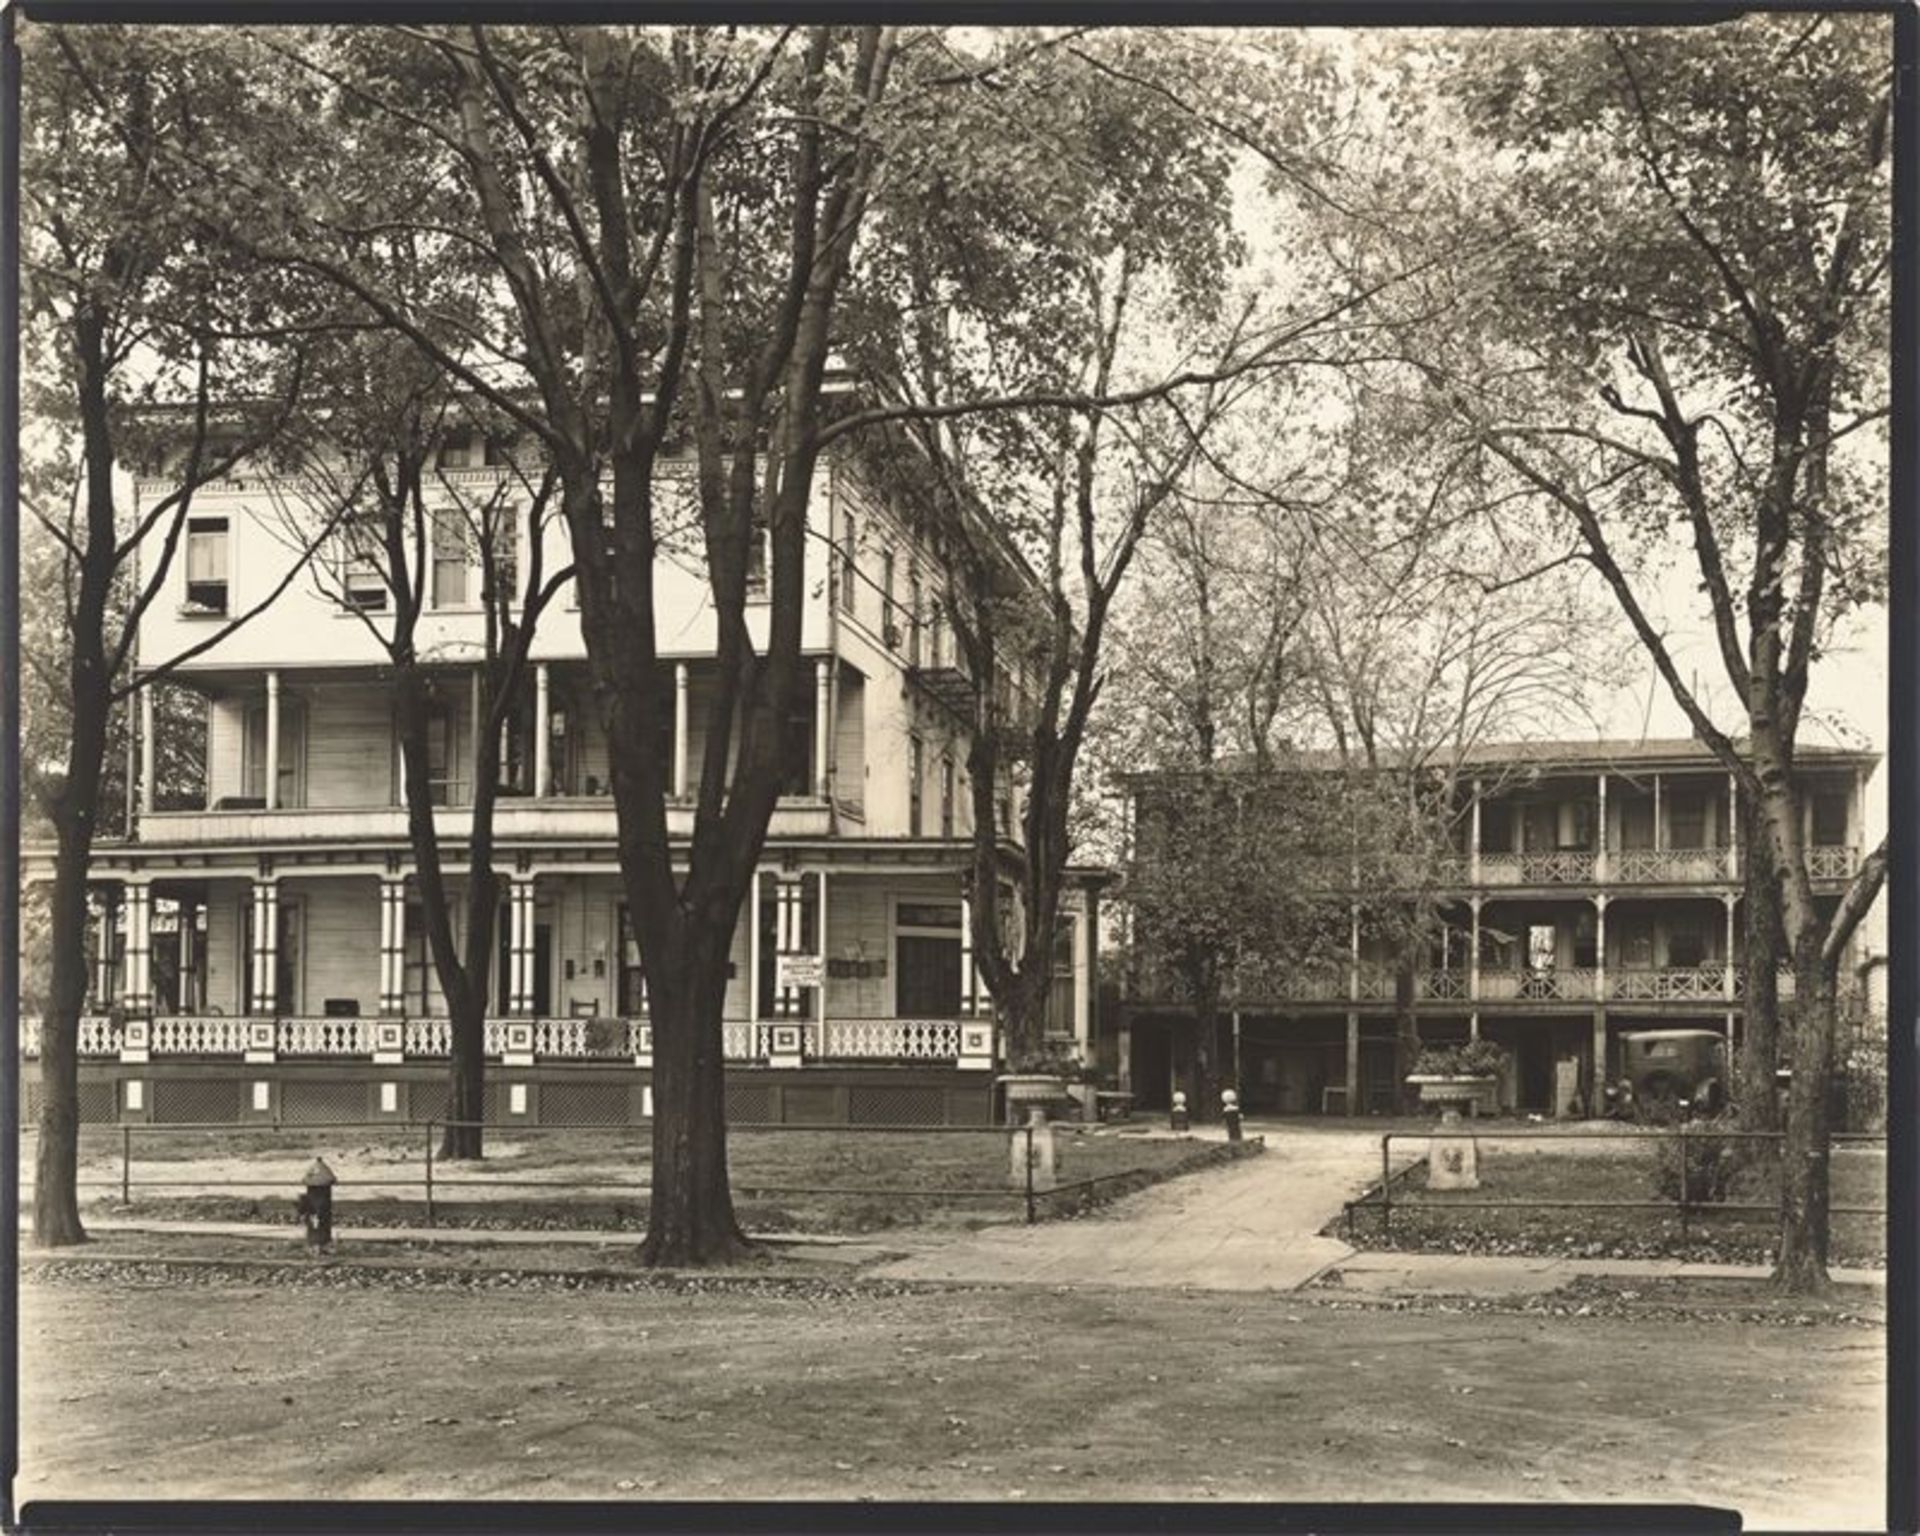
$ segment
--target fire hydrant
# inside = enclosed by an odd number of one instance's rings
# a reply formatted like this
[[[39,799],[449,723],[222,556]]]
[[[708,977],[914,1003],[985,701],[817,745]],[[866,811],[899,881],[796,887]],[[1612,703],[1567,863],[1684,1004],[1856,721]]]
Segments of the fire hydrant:
[[[295,1208],[304,1221],[306,1243],[311,1247],[330,1247],[332,1240],[332,1197],[336,1176],[322,1158],[316,1158],[304,1177],[305,1190],[298,1200]]]
[[[1174,1091],[1171,1098],[1170,1129],[1176,1132],[1186,1132],[1189,1128],[1189,1118],[1186,1093],[1180,1091]]]
[[[1228,1141],[1237,1143],[1243,1139],[1242,1132],[1241,1111],[1236,1091],[1230,1088],[1222,1091],[1222,1114]]]

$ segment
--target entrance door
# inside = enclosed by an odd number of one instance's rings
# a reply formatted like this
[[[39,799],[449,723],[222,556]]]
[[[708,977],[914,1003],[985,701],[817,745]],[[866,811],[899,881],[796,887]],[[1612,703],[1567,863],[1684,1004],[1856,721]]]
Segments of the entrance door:
[[[1546,1112],[1552,1110],[1554,1085],[1554,1053],[1552,1033],[1541,1029],[1521,1036],[1516,1054],[1518,1107],[1523,1111]]]
[[[896,1005],[901,1018],[957,1018],[961,1001],[961,947],[958,939],[901,933],[897,938],[898,972]]]
[[[1169,1090],[1172,1068],[1170,1028],[1163,1022],[1136,1021],[1130,1027],[1131,1060],[1130,1065],[1130,1080],[1136,1106],[1145,1110],[1166,1110],[1169,1106]]]

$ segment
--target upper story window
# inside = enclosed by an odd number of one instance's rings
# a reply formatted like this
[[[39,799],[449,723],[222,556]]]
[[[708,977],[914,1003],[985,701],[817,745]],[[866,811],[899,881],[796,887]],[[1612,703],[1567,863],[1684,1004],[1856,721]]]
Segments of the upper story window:
[[[431,530],[431,597],[434,608],[457,608],[466,606],[470,600],[471,550],[465,518],[457,508],[440,508],[434,512]]]
[[[1848,835],[1848,803],[1845,793],[1828,792],[1815,794],[1812,800],[1812,841],[1815,846],[1830,847],[1846,845]]]
[[[955,834],[955,765],[951,756],[943,756],[940,767],[940,834],[943,839],[951,839]]]
[[[381,524],[377,513],[349,518],[342,526],[343,541],[340,576],[342,601],[347,607],[364,611],[379,611],[387,607],[388,587],[382,560]]]
[[[1699,849],[1707,846],[1706,827],[1707,806],[1705,793],[1695,790],[1674,793],[1667,808],[1669,836],[1668,846],[1675,849]]]
[[[191,610],[208,614],[226,615],[229,604],[229,523],[226,517],[193,517],[188,520],[185,561],[186,605]]]
[[[839,575],[839,607],[849,614],[855,612],[858,574],[857,563],[858,540],[856,517],[849,511],[845,518]]]
[[[908,657],[910,666],[918,666],[921,662],[922,618],[922,588],[920,571],[916,567],[909,574],[908,627]]]
[[[882,557],[882,636],[884,643],[890,646],[898,643],[898,628],[894,592],[895,558],[892,549],[886,549]]]

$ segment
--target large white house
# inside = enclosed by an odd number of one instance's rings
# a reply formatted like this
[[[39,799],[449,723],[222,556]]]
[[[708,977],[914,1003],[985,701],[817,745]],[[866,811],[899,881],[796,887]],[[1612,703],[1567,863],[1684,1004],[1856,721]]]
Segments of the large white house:
[[[329,546],[276,602],[180,669],[175,679],[205,701],[205,775],[187,802],[156,794],[154,708],[143,692],[136,812],[128,838],[102,842],[93,869],[97,910],[91,1005],[82,1030],[84,1115],[178,1120],[424,1118],[440,1113],[448,1030],[419,915],[384,655],[374,630],[388,597],[377,574]],[[939,609],[950,530],[910,526],[848,452],[822,465],[812,493],[802,645],[812,683],[789,725],[788,774],[750,901],[735,931],[725,1030],[731,1112],[739,1120],[961,1121],[987,1117],[997,1047],[989,1003],[972,962],[964,877],[972,828],[965,764],[966,677]],[[651,1040],[644,980],[622,906],[605,740],[588,685],[577,603],[569,591],[547,609],[532,647],[533,676],[500,769],[496,867],[508,882],[488,1038],[490,1115],[552,1122],[621,1120],[647,1113]],[[301,482],[243,473],[197,492],[178,559],[138,633],[142,665],[177,656],[271,593],[300,555],[288,523],[309,493]],[[471,678],[482,637],[479,572],[451,517],[431,551],[420,647],[442,670],[432,769],[447,868],[457,874],[471,791]],[[716,639],[705,573],[691,548],[657,567],[658,638],[675,693],[670,830],[689,835]],[[1076,892],[1058,945],[1054,1026],[1084,1053],[1091,1037],[1097,924],[1091,885]],[[509,474],[478,437],[446,445],[432,493],[447,509],[500,488]],[[690,463],[667,463],[661,492],[691,496]],[[557,520],[546,530],[548,571],[567,563],[566,532]],[[164,477],[135,481],[140,507],[170,487]],[[996,794],[1008,836],[1018,828],[1009,784]],[[47,875],[43,852],[29,851],[29,877]]]

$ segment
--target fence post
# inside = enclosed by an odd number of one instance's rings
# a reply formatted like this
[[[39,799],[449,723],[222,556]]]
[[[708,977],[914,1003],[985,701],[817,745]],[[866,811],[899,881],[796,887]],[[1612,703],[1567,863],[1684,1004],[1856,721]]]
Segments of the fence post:
[[[1391,1190],[1392,1178],[1390,1158],[1390,1144],[1393,1134],[1389,1132],[1382,1136],[1382,1181],[1381,1192],[1383,1221],[1382,1228],[1383,1238],[1391,1235]]]
[[[430,1119],[426,1123],[425,1178],[426,1221],[429,1228],[435,1227],[435,1215],[433,1181],[434,1135],[435,1122]]]
[[[131,1126],[122,1124],[122,1206],[130,1206],[130,1162]]]
[[[1678,1133],[1680,1159],[1679,1206],[1680,1231],[1683,1242],[1687,1241],[1689,1236],[1689,1212],[1691,1167],[1688,1152],[1686,1123],[1681,1122]]]
[[[1027,1224],[1034,1224],[1036,1219],[1034,1191],[1034,1154],[1033,1125],[1031,1118],[1024,1128],[1025,1142],[1025,1218]]]

